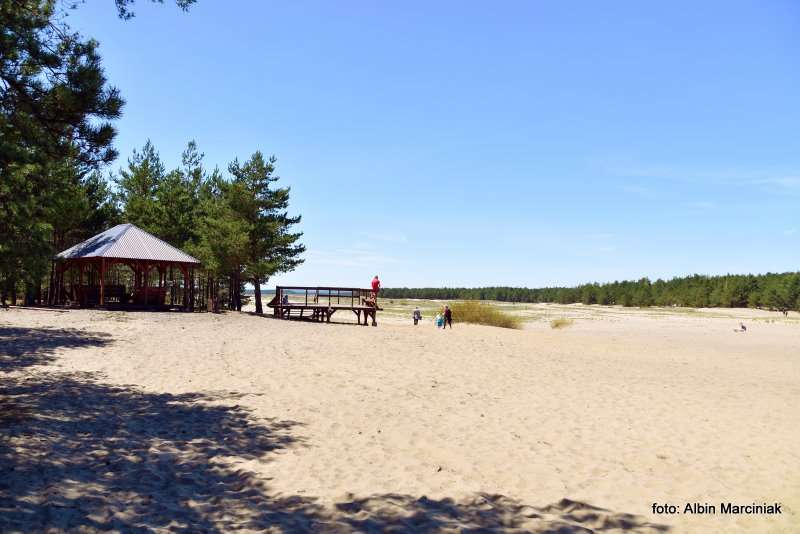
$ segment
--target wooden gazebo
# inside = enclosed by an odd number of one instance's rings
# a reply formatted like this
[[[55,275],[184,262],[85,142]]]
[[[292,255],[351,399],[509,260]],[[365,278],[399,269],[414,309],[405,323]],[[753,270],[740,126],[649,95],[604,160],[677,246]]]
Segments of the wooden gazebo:
[[[178,304],[186,310],[190,307],[193,269],[201,263],[195,258],[132,224],[120,224],[58,254],[55,258],[56,264],[56,304],[72,303],[81,306],[134,307],[168,307],[166,296],[169,289],[171,305]],[[151,272],[155,268],[158,274],[157,283],[150,285]],[[119,275],[119,266],[127,266],[131,271],[125,276]],[[175,268],[180,272],[182,280],[175,278]],[[109,275],[113,269],[112,280],[109,281]]]

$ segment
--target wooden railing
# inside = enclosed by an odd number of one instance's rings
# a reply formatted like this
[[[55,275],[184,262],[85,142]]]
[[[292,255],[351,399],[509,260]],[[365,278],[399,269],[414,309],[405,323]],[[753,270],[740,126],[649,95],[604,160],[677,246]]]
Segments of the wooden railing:
[[[339,287],[327,287],[321,286],[317,287],[303,286],[277,286],[274,302],[275,304],[284,305],[284,296],[288,298],[302,296],[302,305],[309,306],[321,305],[336,306],[348,306],[352,308],[359,306],[376,306],[371,289]],[[301,303],[290,300],[289,305]]]
[[[274,298],[267,305],[273,309],[275,316],[287,319],[295,313],[302,319],[306,312],[312,313],[308,319],[330,322],[332,315],[338,310],[349,309],[356,315],[359,323],[366,325],[371,318],[373,327],[377,325],[376,313],[380,310],[376,299],[371,289],[339,287],[277,286]]]

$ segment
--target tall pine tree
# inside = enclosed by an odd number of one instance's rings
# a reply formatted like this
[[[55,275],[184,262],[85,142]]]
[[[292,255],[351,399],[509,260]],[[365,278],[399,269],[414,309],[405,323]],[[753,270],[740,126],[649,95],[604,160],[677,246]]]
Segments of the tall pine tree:
[[[124,219],[149,232],[159,234],[163,218],[160,212],[164,208],[158,202],[157,193],[165,178],[165,168],[156,149],[148,139],[141,151],[134,150],[132,156],[128,158],[128,166],[124,169],[120,169],[119,174],[115,179],[120,202],[122,206]]]
[[[254,286],[256,313],[263,313],[261,298],[261,284],[267,282],[275,274],[290,271],[303,262],[300,257],[306,248],[298,242],[303,233],[291,231],[292,227],[301,221],[301,216],[289,216],[287,210],[289,202],[290,189],[274,186],[279,179],[275,174],[276,157],[265,160],[261,152],[257,151],[243,165],[236,160],[230,164],[229,171],[234,177],[233,183],[241,188],[243,193],[240,197],[233,199],[233,209],[240,213],[249,226],[248,247],[245,269],[246,275]]]

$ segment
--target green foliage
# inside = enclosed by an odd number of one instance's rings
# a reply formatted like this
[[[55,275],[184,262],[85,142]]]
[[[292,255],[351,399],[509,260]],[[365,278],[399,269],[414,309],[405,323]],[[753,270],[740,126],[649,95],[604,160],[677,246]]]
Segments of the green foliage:
[[[119,201],[123,208],[123,215],[125,220],[155,235],[160,235],[159,223],[161,216],[157,197],[157,193],[165,179],[165,169],[160,157],[151,142],[147,140],[141,152],[134,149],[132,156],[128,158],[127,168],[120,170],[119,176],[115,178]]]
[[[248,248],[244,263],[244,271],[255,287],[256,314],[263,312],[260,296],[260,284],[265,282],[274,274],[291,271],[304,261],[299,257],[305,250],[304,246],[298,242],[303,233],[294,233],[289,230],[301,220],[300,216],[290,217],[287,212],[290,189],[273,187],[280,178],[274,174],[276,160],[274,156],[267,161],[258,150],[243,165],[236,160],[229,165],[229,171],[233,177],[233,186],[231,200],[231,208],[247,223],[248,235]]]
[[[456,302],[450,306],[453,314],[454,321],[492,326],[506,328],[518,329],[522,327],[522,322],[520,318],[504,312],[496,307],[489,304],[471,300]]]
[[[247,255],[250,225],[234,210],[232,198],[240,193],[236,185],[225,181],[219,172],[215,170],[202,192],[199,209],[201,214],[198,218],[198,242],[187,247],[203,264],[204,268],[215,276],[219,276],[233,272],[240,272]]]
[[[134,17],[134,12],[131,7],[135,4],[135,0],[114,0],[119,17],[126,20]],[[192,4],[196,3],[196,0],[174,0],[177,6],[184,11],[188,11],[188,10]],[[163,4],[165,0],[150,0],[151,2],[156,3]]]
[[[800,273],[769,273],[762,275],[735,275],[711,276],[695,275],[652,282],[646,278],[635,281],[620,281],[603,284],[592,283],[573,287],[524,288],[516,287],[454,288],[382,288],[382,294],[387,298],[411,298],[441,300],[457,299],[539,303],[544,302],[567,304],[575,303],[629,306],[736,307],[759,307],[774,310],[800,310]]]
[[[81,3],[56,0],[0,0],[0,207],[0,295],[3,299],[23,288],[27,296],[36,296],[53,253],[117,222],[118,213],[105,180],[96,171],[100,165],[110,163],[118,155],[112,144],[116,133],[111,122],[120,117],[124,102],[117,89],[108,84],[98,52],[98,43],[71,30],[67,24],[66,9]],[[128,13],[133,0],[115,0],[121,17]],[[195,0],[175,0],[180,7],[187,8]]]
[[[192,140],[182,155],[182,167],[166,172],[157,151],[148,140],[141,151],[135,151],[115,180],[123,218],[176,246],[183,248],[201,260],[216,307],[219,286],[226,285],[230,307],[240,309],[243,301],[244,279],[251,279],[256,287],[275,273],[291,270],[303,260],[299,257],[305,249],[298,241],[302,234],[288,231],[301,217],[288,217],[289,188],[275,188],[275,157],[265,160],[259,151],[243,164],[236,160],[228,166],[231,176],[227,179],[217,168],[209,176],[203,167],[203,155]],[[261,301],[257,297],[256,306],[260,312]]]
[[[53,0],[0,0],[0,207],[0,293],[13,294],[23,285],[28,295],[39,284],[53,252],[65,236],[98,224],[100,218],[110,216],[105,199],[99,198],[107,193],[95,179],[85,177],[96,165],[111,161],[117,155],[111,144],[115,133],[110,121],[119,117],[123,103],[117,90],[107,85],[95,42],[71,31],[57,14],[57,3]],[[87,214],[87,209],[93,205],[103,206],[97,213]]]

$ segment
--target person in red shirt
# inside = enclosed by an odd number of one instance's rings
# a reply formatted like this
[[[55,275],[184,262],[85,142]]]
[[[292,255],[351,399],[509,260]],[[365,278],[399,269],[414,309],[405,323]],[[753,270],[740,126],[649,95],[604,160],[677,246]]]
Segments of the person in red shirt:
[[[380,281],[377,275],[376,274],[371,283],[372,291],[373,295],[373,299],[377,306],[377,299],[380,288]]]

